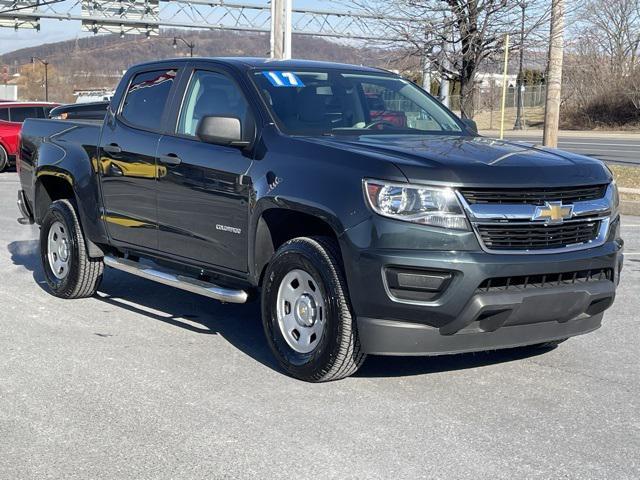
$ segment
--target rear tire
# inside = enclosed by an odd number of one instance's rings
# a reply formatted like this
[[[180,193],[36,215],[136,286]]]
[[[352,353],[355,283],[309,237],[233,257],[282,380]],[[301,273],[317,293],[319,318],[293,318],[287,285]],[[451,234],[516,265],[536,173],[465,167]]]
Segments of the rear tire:
[[[8,154],[6,150],[0,144],[0,173],[2,172],[8,167],[9,163]]]
[[[90,297],[94,295],[101,281],[104,268],[103,259],[93,259],[88,256],[83,233],[74,207],[69,200],[57,200],[50,205],[41,225],[40,242],[41,260],[47,283],[53,295],[66,299],[73,299]]]
[[[309,382],[322,382],[342,379],[355,373],[367,357],[361,350],[355,318],[352,314],[346,283],[336,243],[331,238],[317,237],[302,237],[291,240],[280,247],[273,257],[267,269],[262,290],[262,314],[264,330],[270,347],[281,367],[291,376]]]

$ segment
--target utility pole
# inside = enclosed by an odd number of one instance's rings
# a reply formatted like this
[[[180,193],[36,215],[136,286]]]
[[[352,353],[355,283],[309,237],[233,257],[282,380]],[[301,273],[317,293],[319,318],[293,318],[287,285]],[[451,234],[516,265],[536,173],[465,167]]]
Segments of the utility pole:
[[[523,76],[523,62],[524,52],[525,30],[526,2],[525,0],[521,0],[520,5],[522,11],[521,20],[520,45],[518,74],[516,83],[517,93],[517,102],[516,117],[513,129],[516,130],[522,130],[523,126],[522,124],[523,96],[524,79]]]
[[[31,57],[31,62],[33,65],[37,61],[43,64],[45,69],[45,80],[44,84],[45,92],[45,101],[47,102],[49,101],[48,86],[48,68],[49,62],[38,57]]]
[[[292,39],[292,0],[271,0],[271,30],[270,55],[272,59],[287,59],[291,58],[292,51],[291,47]]]
[[[564,4],[564,0],[552,0],[552,5],[549,56],[546,81],[547,85],[543,145],[556,148],[558,141],[559,120],[561,96],[562,70],[563,60]]]
[[[448,74],[449,64],[448,60],[446,43],[443,42],[440,54],[441,54],[440,83],[440,90],[439,94],[440,100],[443,105],[448,108],[450,107],[450,83],[448,78]]]
[[[422,87],[427,93],[431,93],[431,62],[429,57],[429,53],[426,47],[423,52],[422,71]]]

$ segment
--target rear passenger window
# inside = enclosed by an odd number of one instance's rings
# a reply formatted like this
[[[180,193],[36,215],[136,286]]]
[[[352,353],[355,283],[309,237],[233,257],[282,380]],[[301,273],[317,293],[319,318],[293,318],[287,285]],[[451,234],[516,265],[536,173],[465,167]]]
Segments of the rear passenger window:
[[[168,100],[170,91],[175,80],[176,70],[160,70],[156,71],[146,72],[136,75],[130,85],[125,97],[125,101],[120,114],[124,120],[134,126],[149,130],[156,130],[160,129],[162,115]]]
[[[6,108],[0,108],[0,121],[8,121],[9,119],[8,109]]]

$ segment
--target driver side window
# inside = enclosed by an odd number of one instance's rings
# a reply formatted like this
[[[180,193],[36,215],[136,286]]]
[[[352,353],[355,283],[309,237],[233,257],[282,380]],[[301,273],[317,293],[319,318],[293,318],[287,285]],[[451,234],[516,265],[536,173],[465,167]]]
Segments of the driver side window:
[[[208,71],[195,71],[190,81],[182,106],[176,133],[195,137],[199,122],[206,116],[238,117],[243,125],[249,108],[248,104],[240,90],[232,80],[222,74]]]

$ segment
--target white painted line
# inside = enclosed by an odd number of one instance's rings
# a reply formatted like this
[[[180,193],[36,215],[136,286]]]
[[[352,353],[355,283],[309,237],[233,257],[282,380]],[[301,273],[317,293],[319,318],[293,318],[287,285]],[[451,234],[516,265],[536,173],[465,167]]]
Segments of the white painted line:
[[[618,153],[633,153],[629,150],[610,149],[602,148],[580,148],[573,147],[569,148],[573,151],[588,152],[597,152]],[[561,149],[565,148],[561,145],[559,145],[559,148]]]
[[[636,147],[640,148],[640,144],[635,144],[613,143],[606,143],[584,142],[571,142],[559,140],[559,144],[564,145],[579,145],[602,146],[606,146],[629,147]]]
[[[624,252],[624,255],[627,256],[635,256],[640,255],[640,252]]]

